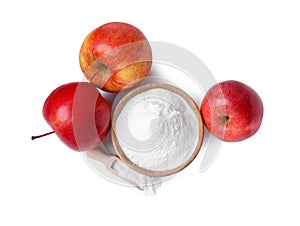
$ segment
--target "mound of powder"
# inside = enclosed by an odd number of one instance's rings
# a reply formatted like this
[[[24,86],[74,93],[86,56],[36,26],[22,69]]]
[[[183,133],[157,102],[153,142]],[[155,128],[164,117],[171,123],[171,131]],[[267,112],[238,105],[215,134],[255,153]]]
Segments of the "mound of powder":
[[[115,131],[118,138],[119,144],[122,150],[129,160],[138,166],[149,170],[160,171],[173,169],[185,163],[192,155],[197,145],[199,137],[199,127],[197,117],[187,102],[179,95],[169,90],[161,88],[154,88],[136,95],[125,104],[116,121]]]

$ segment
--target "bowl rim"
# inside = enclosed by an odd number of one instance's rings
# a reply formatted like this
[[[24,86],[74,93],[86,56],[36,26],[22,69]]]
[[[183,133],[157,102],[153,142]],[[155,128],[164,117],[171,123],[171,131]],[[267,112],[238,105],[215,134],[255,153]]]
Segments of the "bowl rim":
[[[113,113],[112,118],[112,124],[111,135],[112,143],[115,149],[117,154],[122,161],[131,168],[136,171],[142,174],[149,176],[153,176],[157,177],[168,176],[176,173],[182,170],[188,166],[196,157],[200,151],[203,142],[204,134],[204,125],[200,111],[197,105],[193,99],[186,92],[179,88],[175,86],[169,84],[161,83],[150,83],[148,84],[142,85],[135,88],[128,92],[119,102],[116,106]],[[161,171],[151,170],[143,168],[132,162],[127,157],[122,150],[119,144],[117,136],[115,132],[115,128],[117,119],[123,108],[130,99],[139,94],[152,89],[156,89],[157,88],[166,89],[182,97],[190,107],[196,116],[198,123],[198,129],[199,135],[197,144],[191,156],[182,164],[172,169],[165,170]]]

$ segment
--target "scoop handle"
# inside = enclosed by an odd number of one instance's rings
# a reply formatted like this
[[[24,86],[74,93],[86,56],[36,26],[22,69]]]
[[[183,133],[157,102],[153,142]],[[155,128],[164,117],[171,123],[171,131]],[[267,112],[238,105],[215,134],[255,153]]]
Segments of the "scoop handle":
[[[87,156],[91,158],[92,159],[102,162],[105,166],[108,171],[114,174],[120,178],[124,181],[132,185],[140,190],[144,190],[133,181],[128,178],[127,178],[120,176],[119,172],[117,171],[113,168],[113,164],[117,161],[121,162],[121,159],[120,161],[119,157],[108,154],[107,152],[101,149],[101,147],[97,147],[93,149],[88,151],[87,152]]]
[[[116,161],[120,159],[116,156],[110,155],[98,147],[97,148],[87,151],[87,156],[93,159],[101,162],[105,165],[108,170],[112,169],[112,166],[115,161]]]

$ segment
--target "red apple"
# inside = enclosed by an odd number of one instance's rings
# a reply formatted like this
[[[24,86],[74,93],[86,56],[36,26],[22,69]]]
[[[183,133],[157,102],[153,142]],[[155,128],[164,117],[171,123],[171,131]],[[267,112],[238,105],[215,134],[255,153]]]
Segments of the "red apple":
[[[85,39],[81,47],[79,56],[80,66],[87,79],[99,88],[109,92],[118,92],[124,89],[132,87],[138,83],[149,73],[151,66],[152,54],[150,45],[143,33],[137,28],[127,23],[115,22],[111,22],[101,26],[92,31]]]
[[[109,104],[101,95],[94,85],[86,82],[76,82],[63,85],[57,88],[49,95],[44,104],[43,109],[43,116],[47,122],[52,128],[61,141],[74,150],[80,151],[94,149],[105,138],[110,128],[111,112],[111,108]],[[33,137],[34,139],[41,136]]]
[[[255,134],[258,130],[261,124],[263,116],[263,104],[261,99],[254,89],[238,81],[228,80],[215,85],[209,89],[205,96],[201,105],[201,113],[205,124],[208,130],[216,137],[224,141],[233,142],[245,140]]]

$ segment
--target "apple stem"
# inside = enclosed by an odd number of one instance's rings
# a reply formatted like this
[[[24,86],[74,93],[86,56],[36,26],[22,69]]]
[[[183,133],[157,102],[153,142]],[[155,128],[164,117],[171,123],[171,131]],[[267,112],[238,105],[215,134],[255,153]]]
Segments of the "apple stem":
[[[229,123],[230,121],[230,117],[228,116],[224,116],[222,119],[222,124],[225,125]]]
[[[32,136],[31,139],[32,140],[42,137],[55,133],[55,131],[51,131],[53,132],[49,132],[41,135],[36,136]]]

